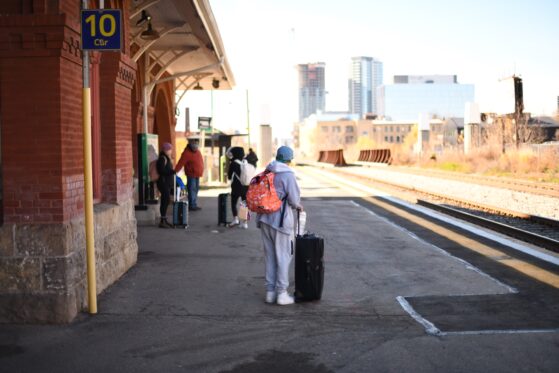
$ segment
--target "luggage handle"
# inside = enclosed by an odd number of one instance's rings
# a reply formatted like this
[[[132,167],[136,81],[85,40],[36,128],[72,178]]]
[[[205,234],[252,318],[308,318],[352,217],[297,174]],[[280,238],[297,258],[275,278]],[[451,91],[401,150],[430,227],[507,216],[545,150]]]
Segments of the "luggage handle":
[[[297,222],[296,220],[297,228],[297,236],[300,237],[301,237],[300,224],[300,217],[301,209],[299,208],[296,209],[297,213]],[[308,215],[307,216],[308,218]]]

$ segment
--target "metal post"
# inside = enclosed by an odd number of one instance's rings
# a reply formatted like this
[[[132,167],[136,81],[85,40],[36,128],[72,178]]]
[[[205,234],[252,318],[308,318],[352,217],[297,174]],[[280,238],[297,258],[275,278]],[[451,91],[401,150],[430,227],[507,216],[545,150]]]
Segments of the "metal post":
[[[148,133],[148,109],[150,98],[151,87],[149,83],[149,72],[146,70],[149,65],[149,55],[146,50],[144,57],[144,81],[142,93],[143,105],[142,111],[143,113],[143,131],[145,137]],[[142,209],[145,204],[149,192],[147,186],[148,184],[144,182],[145,175],[143,175],[141,160],[141,155],[148,150],[140,147],[144,146],[142,142],[138,141],[138,180],[138,187],[139,205]]]
[[[250,129],[250,119],[249,114],[250,116],[249,105],[249,92],[247,88],[246,93],[246,104],[247,122],[247,128],[248,140],[248,144],[249,148],[251,148]]]
[[[144,75],[143,98],[143,131],[146,135],[148,132],[148,109],[150,98],[151,88],[149,84],[149,71],[147,71],[149,64],[149,55],[146,50],[144,57]]]
[[[212,123],[211,127],[211,151],[212,157],[213,159],[214,151],[214,127]],[[212,122],[214,121],[214,94],[213,96],[214,91],[212,88],[211,93],[211,114]]]
[[[94,238],[93,192],[92,177],[92,156],[91,133],[91,96],[90,85],[89,52],[86,50],[82,50],[83,90],[82,89],[83,140],[84,144],[83,148],[84,164],[84,199],[85,221],[86,247],[87,278],[88,292],[88,305],[90,314],[97,314],[96,273]],[[88,9],[88,0],[82,0],[82,5],[83,9]]]

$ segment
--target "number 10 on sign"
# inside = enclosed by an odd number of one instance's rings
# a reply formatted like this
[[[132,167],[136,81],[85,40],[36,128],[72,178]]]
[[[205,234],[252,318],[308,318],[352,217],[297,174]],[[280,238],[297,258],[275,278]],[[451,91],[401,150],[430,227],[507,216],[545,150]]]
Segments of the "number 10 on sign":
[[[82,26],[82,46],[83,50],[121,50],[121,11],[116,9],[97,9],[95,10],[82,10],[81,24]]]

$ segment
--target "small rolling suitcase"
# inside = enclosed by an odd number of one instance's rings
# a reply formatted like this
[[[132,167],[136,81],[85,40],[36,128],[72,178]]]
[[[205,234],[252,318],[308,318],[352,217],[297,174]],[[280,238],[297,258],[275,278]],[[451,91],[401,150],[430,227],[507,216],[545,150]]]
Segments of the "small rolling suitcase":
[[[229,193],[218,194],[218,225],[223,225],[225,226],[231,222],[231,218],[230,199],[231,197]]]
[[[176,228],[188,228],[188,202],[180,200],[180,192],[177,192],[176,183],[176,177],[174,181],[174,186],[173,191],[174,189],[173,213],[173,226]]]
[[[324,281],[324,239],[312,233],[306,233],[301,235],[299,229],[296,236],[295,247],[295,298],[296,302],[312,301],[321,299]],[[297,224],[299,227],[299,215]]]

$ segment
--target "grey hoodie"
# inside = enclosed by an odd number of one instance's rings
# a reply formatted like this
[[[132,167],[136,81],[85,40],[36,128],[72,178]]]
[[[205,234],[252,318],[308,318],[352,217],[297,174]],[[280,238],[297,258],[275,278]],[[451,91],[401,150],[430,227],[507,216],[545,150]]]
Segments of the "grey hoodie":
[[[280,229],[281,217],[281,209],[271,214],[257,214],[256,221],[258,225],[262,224],[266,224],[279,231],[286,234],[293,234],[294,230],[294,218],[293,209],[300,207],[300,190],[293,170],[285,164],[277,161],[273,161],[265,168],[275,174],[274,181],[274,185],[278,196],[282,201],[288,194],[287,202],[282,205],[282,208],[285,208],[283,225]]]

